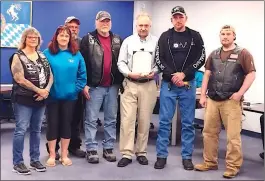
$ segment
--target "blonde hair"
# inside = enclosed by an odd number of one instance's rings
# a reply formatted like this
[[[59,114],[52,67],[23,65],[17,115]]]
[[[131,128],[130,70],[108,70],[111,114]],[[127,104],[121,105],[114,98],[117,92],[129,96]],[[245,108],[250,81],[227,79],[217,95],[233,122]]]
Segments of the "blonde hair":
[[[23,32],[18,46],[18,50],[24,49],[26,46],[26,39],[29,34],[36,34],[38,37],[38,44],[36,48],[36,50],[39,50],[42,42],[42,40],[41,36],[39,32],[36,28],[32,27],[28,27],[30,28],[26,28]]]

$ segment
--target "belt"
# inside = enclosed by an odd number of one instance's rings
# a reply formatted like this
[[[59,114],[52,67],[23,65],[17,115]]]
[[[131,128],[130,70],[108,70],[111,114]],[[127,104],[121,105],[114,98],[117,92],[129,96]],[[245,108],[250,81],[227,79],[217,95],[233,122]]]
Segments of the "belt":
[[[133,82],[144,83],[148,82],[152,80],[155,80],[153,79],[133,79],[128,77],[128,81],[129,80]]]

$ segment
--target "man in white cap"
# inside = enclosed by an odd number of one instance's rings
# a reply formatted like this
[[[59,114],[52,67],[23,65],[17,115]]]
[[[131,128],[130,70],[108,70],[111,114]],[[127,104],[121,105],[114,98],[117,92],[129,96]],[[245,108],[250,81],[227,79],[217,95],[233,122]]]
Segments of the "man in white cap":
[[[75,108],[74,115],[74,119],[71,126],[71,137],[69,147],[68,149],[71,154],[81,158],[85,158],[85,153],[84,151],[80,149],[82,142],[81,138],[80,137],[80,130],[81,124],[83,120],[84,105],[84,101],[83,97],[82,92],[80,92],[78,98]],[[79,47],[80,45],[81,39],[79,36],[79,32],[80,20],[74,16],[68,16],[65,21],[65,25],[68,26],[72,34],[72,35],[78,44]],[[59,146],[60,139],[57,140],[56,149],[56,159],[58,160],[60,157],[58,151],[60,147]],[[49,153],[48,145],[47,143],[46,146],[47,150]]]
[[[85,35],[82,39],[80,46],[80,51],[84,58],[87,68],[87,85],[84,90],[83,93],[86,98],[86,103],[85,118],[84,122],[86,151],[87,151],[86,158],[89,163],[99,163],[98,148],[98,144],[96,140],[97,126],[97,122],[100,109],[103,103],[104,117],[104,129],[103,152],[103,156],[108,162],[116,162],[116,157],[113,152],[114,146],[116,139],[116,123],[118,104],[117,100],[119,88],[122,86],[123,76],[118,70],[117,63],[120,49],[122,41],[120,37],[110,31],[111,27],[111,15],[105,11],[101,11],[97,13],[95,20],[96,30]]]
[[[69,27],[71,31],[72,35],[77,42],[80,47],[81,39],[79,36],[79,32],[80,20],[77,18],[73,16],[68,17],[65,21],[65,25]]]

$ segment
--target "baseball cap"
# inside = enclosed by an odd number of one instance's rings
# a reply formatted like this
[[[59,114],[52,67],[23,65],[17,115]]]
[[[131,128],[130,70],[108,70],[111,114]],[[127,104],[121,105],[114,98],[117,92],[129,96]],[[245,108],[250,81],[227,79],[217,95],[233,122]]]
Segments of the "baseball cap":
[[[236,34],[235,29],[235,28],[230,25],[224,25],[224,27],[223,25],[220,31],[220,32],[225,29],[228,30],[232,31],[235,35]]]
[[[172,16],[176,14],[179,14],[186,15],[186,13],[183,7],[181,6],[177,6],[175,7],[171,10],[171,14]]]
[[[108,12],[104,11],[99,11],[96,16],[96,20],[97,20],[101,21],[105,19],[110,19],[111,21],[111,16]]]
[[[66,21],[65,19],[65,24],[71,22],[73,20],[75,20],[78,24],[79,26],[80,24],[80,20],[74,16],[69,16],[71,17],[67,17]]]

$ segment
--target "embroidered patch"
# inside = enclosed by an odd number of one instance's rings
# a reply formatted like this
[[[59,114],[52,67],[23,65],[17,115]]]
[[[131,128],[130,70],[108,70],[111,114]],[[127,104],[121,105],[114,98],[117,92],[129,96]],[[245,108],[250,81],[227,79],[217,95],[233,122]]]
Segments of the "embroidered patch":
[[[238,54],[231,54],[230,57],[232,59],[237,59],[238,58]]]
[[[229,62],[234,62],[234,63],[238,60],[231,59],[226,60]]]
[[[116,43],[120,43],[120,39],[119,39],[115,37],[114,39],[113,37],[113,41]]]
[[[178,43],[174,43],[173,46],[174,48],[178,48],[179,46],[179,44]]]
[[[90,44],[94,44],[95,40],[91,37],[89,37],[89,42]]]

